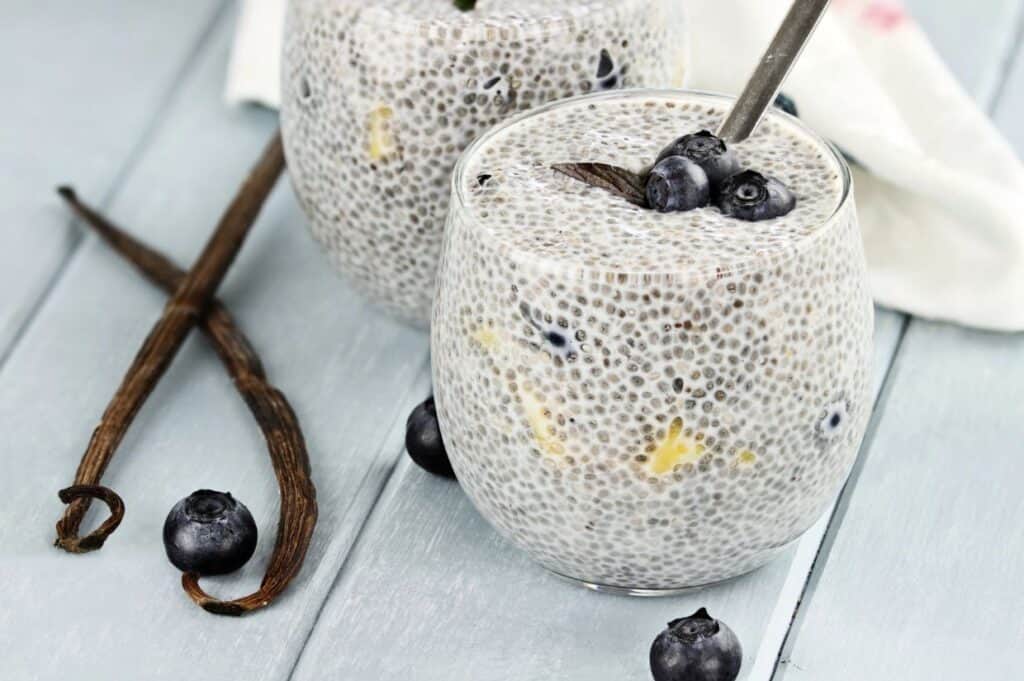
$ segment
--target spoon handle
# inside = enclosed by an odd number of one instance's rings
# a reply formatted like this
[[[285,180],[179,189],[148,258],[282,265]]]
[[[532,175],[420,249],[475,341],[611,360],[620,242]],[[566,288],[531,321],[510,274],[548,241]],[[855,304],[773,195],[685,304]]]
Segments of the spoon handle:
[[[718,133],[728,143],[741,142],[753,132],[767,109],[773,102],[781,85],[816,27],[831,0],[795,0],[774,37]]]

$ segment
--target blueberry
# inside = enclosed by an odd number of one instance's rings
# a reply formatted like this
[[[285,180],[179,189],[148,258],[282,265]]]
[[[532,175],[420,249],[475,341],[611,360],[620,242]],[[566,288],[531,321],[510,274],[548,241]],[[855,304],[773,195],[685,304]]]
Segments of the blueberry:
[[[542,314],[539,309],[531,310],[531,306],[524,301],[520,303],[519,309],[521,314],[528,324],[534,327],[546,343],[546,349],[555,357],[559,358],[563,361],[574,361],[579,355],[580,349],[573,339],[582,340],[585,336],[584,332],[579,330],[574,333],[568,328],[568,324],[564,319],[554,320],[549,316]]]
[[[710,199],[710,185],[707,174],[698,164],[681,156],[670,156],[659,161],[649,172],[646,182],[645,193],[648,204],[659,212],[684,211],[707,205]]]
[[[163,540],[168,558],[179,570],[206,575],[215,575],[233,572],[245,564],[254,553],[257,543],[257,526],[247,507],[233,498],[230,493],[202,489],[177,502],[166,518],[163,529]]]
[[[840,436],[849,417],[849,411],[850,407],[848,403],[845,399],[841,398],[826,405],[816,426],[817,434],[822,440],[830,441]]]
[[[547,350],[551,353],[553,357],[559,358],[564,362],[571,362],[576,360],[580,352],[578,345],[573,340],[569,329],[557,324],[552,323],[541,325],[537,323],[536,327],[546,343]]]
[[[780,109],[786,113],[795,117],[798,117],[798,110],[795,102],[792,98],[785,94],[780,92],[776,97],[774,101],[774,106]]]
[[[614,67],[614,63],[607,49],[601,49],[599,56],[597,75],[599,79],[608,76],[612,71]]]
[[[544,334],[545,339],[555,347],[558,348],[562,348],[566,346],[568,342],[564,335],[557,331],[549,331]]]
[[[702,130],[678,138],[662,151],[657,158],[656,163],[671,156],[681,156],[699,165],[704,170],[712,187],[716,187],[724,180],[740,170],[740,164],[734,152],[728,149],[724,141],[707,130]]]
[[[711,617],[704,607],[691,616],[671,621],[653,642],[650,653],[650,666],[655,681],[732,681],[737,678],[742,663],[742,651],[740,643],[733,631],[725,624]]]
[[[405,443],[408,454],[420,467],[434,474],[455,479],[454,472],[449,461],[441,435],[433,395],[412,410],[407,420]]]
[[[599,90],[606,90],[613,89],[619,86],[621,77],[625,75],[627,71],[627,65],[623,65],[620,69],[616,69],[616,63],[607,49],[601,49],[598,59],[598,64],[596,74],[596,88]]]
[[[793,209],[796,203],[796,197],[781,182],[774,178],[765,176],[755,171],[745,170],[730,177],[721,184],[716,194],[715,201],[719,209],[726,215],[748,221],[761,221],[785,215]]]

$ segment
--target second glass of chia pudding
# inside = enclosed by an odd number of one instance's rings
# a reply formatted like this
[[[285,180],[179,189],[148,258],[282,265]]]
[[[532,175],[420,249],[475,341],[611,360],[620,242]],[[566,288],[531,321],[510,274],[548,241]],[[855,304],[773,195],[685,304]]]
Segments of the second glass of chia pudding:
[[[832,501],[852,466],[869,417],[873,313],[848,168],[836,150],[787,113],[769,112],[751,138],[729,147],[712,135],[735,100],[717,95],[680,91],[637,90],[584,96],[542,107],[497,127],[470,146],[457,166],[432,324],[432,357],[437,411],[453,469],[476,507],[503,534],[552,571],[598,588],[653,595],[720,581],[757,568],[804,532]],[[629,199],[552,169],[559,163],[606,163],[645,179],[645,194]]]
[[[448,202],[450,174],[461,151],[478,135],[510,115],[544,103],[577,94],[629,86],[678,87],[685,85],[688,47],[681,0],[477,0],[473,9],[463,12],[454,0],[291,0],[284,46],[281,120],[291,180],[314,233],[338,269],[366,296],[405,320],[424,326],[429,321],[430,305]]]

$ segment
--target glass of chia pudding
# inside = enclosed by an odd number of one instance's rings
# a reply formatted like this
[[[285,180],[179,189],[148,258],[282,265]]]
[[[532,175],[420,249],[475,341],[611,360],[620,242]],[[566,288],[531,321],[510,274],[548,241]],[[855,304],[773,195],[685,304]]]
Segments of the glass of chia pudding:
[[[717,128],[735,100],[718,95],[681,91],[634,90],[582,96],[541,107],[498,126],[470,146],[457,165],[433,312],[432,355],[437,411],[452,466],[474,505],[497,529],[550,570],[597,588],[650,596],[724,580],[759,567],[805,531],[831,502],[852,466],[869,417],[873,314],[848,167],[833,148],[792,116],[770,111],[750,139],[720,149],[732,159],[728,175],[691,210],[655,210],[551,169],[554,164],[588,162],[611,164],[644,177],[661,151],[679,135]],[[699,158],[718,139],[704,133],[684,138]],[[692,170],[692,164],[670,157],[668,164]],[[698,168],[701,184],[714,174]]]
[[[281,119],[291,180],[314,233],[338,269],[366,296],[405,320],[421,325],[427,324],[448,201],[451,172],[460,153],[474,138],[507,116],[542,103],[587,92],[631,86],[678,87],[685,83],[687,44],[681,0],[477,0],[474,10],[461,11],[454,0],[291,0],[285,37]]]

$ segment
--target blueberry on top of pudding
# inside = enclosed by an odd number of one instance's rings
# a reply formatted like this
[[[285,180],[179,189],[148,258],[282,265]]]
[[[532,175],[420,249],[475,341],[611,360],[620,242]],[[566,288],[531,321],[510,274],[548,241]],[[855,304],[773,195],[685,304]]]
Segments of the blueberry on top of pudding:
[[[722,139],[707,130],[701,130],[695,133],[691,133],[678,138],[662,151],[657,158],[657,163],[668,157],[677,156],[684,157],[697,164],[705,171],[711,184],[716,186],[728,177],[741,169],[740,163],[734,151],[730,149]]]
[[[603,189],[643,208],[651,208],[661,212],[684,212],[707,205],[711,196],[715,197],[714,204],[724,215],[747,221],[767,220],[785,215],[796,206],[796,198],[782,182],[753,170],[742,170],[739,158],[723,139],[703,129],[683,136],[661,151],[653,167],[644,172],[637,173],[616,165],[589,161],[578,163],[560,163],[552,165],[552,169],[589,185]]]
[[[684,211],[708,205],[711,187],[708,176],[700,165],[682,156],[669,156],[659,161],[647,174],[645,189],[645,197],[650,207],[661,212]]]
[[[765,176],[755,171],[747,170],[731,176],[719,186],[716,196],[716,204],[723,214],[743,220],[752,221],[765,220],[785,215],[792,210],[796,202],[794,195],[777,179]]]
[[[638,92],[634,94],[601,94],[562,103],[556,108],[523,118],[512,135],[506,127],[482,138],[456,189],[469,212],[478,215],[488,239],[515,254],[613,271],[670,271],[681,267],[713,270],[724,262],[735,268],[745,260],[789,251],[819,229],[835,213],[844,191],[844,172],[836,155],[798,120],[770,110],[751,137],[722,149],[719,139],[706,131],[716,129],[732,103],[729,99],[692,93]],[[611,192],[551,170],[556,164],[587,161],[623,168],[640,180],[638,191],[650,206],[645,209]],[[687,165],[675,160],[667,166],[650,166],[667,148],[678,153],[664,157],[695,162],[716,159],[715,168],[748,168],[732,181],[727,177],[718,186],[732,188],[732,193],[722,194],[708,176],[709,200],[705,202],[694,173],[681,173]],[[697,130],[666,147],[666,131]],[[676,196],[672,187],[687,187],[687,197]],[[485,186],[480,186],[479,176],[489,176]],[[659,184],[646,191],[656,177]],[[665,171],[675,167],[671,179]]]

